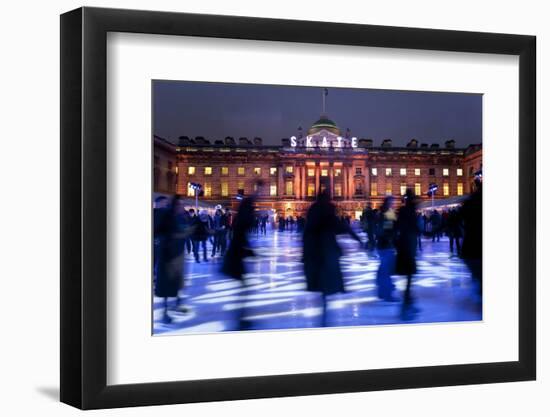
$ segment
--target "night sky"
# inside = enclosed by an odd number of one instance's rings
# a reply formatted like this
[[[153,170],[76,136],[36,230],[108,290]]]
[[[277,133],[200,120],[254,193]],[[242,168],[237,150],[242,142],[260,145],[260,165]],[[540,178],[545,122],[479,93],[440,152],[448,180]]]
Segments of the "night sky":
[[[297,134],[297,129],[300,125],[306,134],[309,127],[319,118],[322,111],[323,87],[306,87],[173,81],[153,81],[153,133],[177,144],[178,136],[203,136],[211,141],[231,136],[237,139],[243,136],[251,139],[257,136],[262,138],[264,145],[281,145],[281,140]],[[374,139],[374,145],[378,147],[383,139],[391,138],[394,146],[404,146],[413,137],[424,143],[439,143],[442,147],[445,140],[455,139],[457,148],[482,142],[482,95],[453,93],[334,88],[329,87],[326,99],[326,114],[340,127],[343,137],[346,128],[350,128],[352,136]]]

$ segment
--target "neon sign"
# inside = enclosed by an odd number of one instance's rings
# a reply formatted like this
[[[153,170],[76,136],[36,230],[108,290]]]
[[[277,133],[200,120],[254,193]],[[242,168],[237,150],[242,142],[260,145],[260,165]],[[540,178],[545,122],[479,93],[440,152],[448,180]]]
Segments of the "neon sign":
[[[329,141],[326,136],[322,136],[322,140],[318,140],[316,144],[314,144],[312,136],[306,136],[305,143],[305,147],[308,148],[318,147],[323,148],[328,148],[331,146],[331,142]],[[340,148],[344,147],[343,140],[341,136],[336,137],[336,142],[332,142],[332,143],[336,145],[335,147]],[[296,136],[290,136],[290,145],[294,148],[298,146],[298,142]],[[358,142],[357,137],[352,137],[350,142],[352,148],[358,148]]]

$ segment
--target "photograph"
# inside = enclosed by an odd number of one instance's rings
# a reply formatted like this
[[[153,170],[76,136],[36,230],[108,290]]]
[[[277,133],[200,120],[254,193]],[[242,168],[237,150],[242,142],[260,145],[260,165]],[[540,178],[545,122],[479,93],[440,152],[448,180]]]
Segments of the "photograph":
[[[205,333],[337,327],[469,322],[483,320],[482,309],[482,121],[483,95],[470,92],[409,91],[373,89],[227,83],[174,80],[152,80],[152,100],[152,335],[159,336]]]

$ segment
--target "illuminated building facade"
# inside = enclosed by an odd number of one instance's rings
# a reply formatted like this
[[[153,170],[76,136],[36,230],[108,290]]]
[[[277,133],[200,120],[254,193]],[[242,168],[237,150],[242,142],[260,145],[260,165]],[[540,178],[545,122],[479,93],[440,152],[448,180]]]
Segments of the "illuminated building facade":
[[[436,200],[471,193],[474,174],[482,168],[482,145],[472,145],[465,149],[456,148],[453,140],[446,141],[443,146],[422,144],[413,138],[405,147],[393,147],[390,139],[383,140],[379,147],[374,145],[372,140],[353,137],[349,129],[343,134],[334,122],[323,115],[304,135],[300,130],[296,135],[282,141],[281,146],[264,146],[260,137],[253,140],[241,138],[237,141],[230,137],[213,142],[201,137],[193,139],[181,136],[177,146],[159,137],[154,136],[154,191],[164,193],[178,193],[192,198],[195,192],[188,187],[191,182],[202,184],[201,200],[236,208],[238,204],[237,195],[249,195],[254,192],[257,181],[261,179],[265,185],[258,192],[258,208],[268,210],[273,210],[280,214],[303,215],[319,191],[327,190],[342,214],[357,218],[368,202],[374,208],[378,208],[386,195],[393,195],[398,203],[407,188],[411,188],[421,199],[428,199],[427,192],[430,184],[438,184]]]

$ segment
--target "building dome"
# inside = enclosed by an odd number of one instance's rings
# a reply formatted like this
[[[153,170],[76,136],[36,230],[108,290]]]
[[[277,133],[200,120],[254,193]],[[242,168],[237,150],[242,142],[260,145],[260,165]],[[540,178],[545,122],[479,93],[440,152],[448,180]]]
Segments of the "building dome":
[[[315,122],[308,130],[308,135],[312,135],[317,133],[322,130],[326,130],[336,135],[340,135],[340,130],[334,121],[330,120],[326,115],[321,115],[320,119]]]

